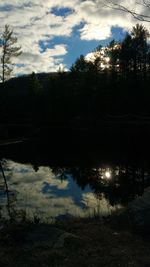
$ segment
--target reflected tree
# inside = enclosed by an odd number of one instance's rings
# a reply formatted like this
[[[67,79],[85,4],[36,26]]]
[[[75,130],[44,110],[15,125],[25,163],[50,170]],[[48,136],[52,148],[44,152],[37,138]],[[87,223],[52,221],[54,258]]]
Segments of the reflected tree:
[[[0,162],[0,167],[4,181],[5,185],[5,189],[7,198],[7,208],[9,217],[11,218],[11,211],[10,202],[9,191],[7,181],[3,168],[1,161]]]

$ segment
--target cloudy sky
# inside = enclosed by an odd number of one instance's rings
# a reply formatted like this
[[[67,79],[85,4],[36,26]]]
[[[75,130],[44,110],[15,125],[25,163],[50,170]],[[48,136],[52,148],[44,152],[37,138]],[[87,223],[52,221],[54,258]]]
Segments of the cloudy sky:
[[[46,72],[57,71],[61,65],[66,69],[69,69],[72,64],[75,60],[81,54],[85,55],[93,50],[99,44],[105,45],[114,38],[118,40],[122,39],[126,31],[131,29],[136,22],[129,14],[103,7],[103,2],[106,0],[0,0],[0,32],[2,33],[5,24],[9,24],[14,30],[15,35],[18,37],[18,42],[22,47],[23,54],[15,60],[17,64],[14,70],[14,75],[31,73],[32,71],[39,72]],[[118,0],[114,2],[121,2],[131,8],[140,12],[147,12],[140,3],[141,0],[136,5],[135,0]],[[150,26],[150,23],[145,26]]]

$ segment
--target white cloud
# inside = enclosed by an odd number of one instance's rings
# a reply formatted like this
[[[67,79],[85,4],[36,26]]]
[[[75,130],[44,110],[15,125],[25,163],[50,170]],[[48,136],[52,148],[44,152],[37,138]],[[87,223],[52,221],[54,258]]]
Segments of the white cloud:
[[[64,44],[60,45],[55,45],[55,47],[53,49],[47,48],[45,52],[43,54],[47,56],[48,53],[50,56],[54,56],[65,55],[67,53],[66,46],[67,45],[62,45]]]
[[[128,30],[137,22],[131,15],[107,8],[103,8],[105,3],[109,2],[106,0],[49,0],[0,0],[0,32],[2,32],[5,24],[10,24],[14,29],[15,34],[17,35],[19,44],[21,44],[23,53],[16,61],[22,65],[19,71],[16,66],[14,74],[18,72],[23,73],[28,73],[34,71],[43,71],[47,72],[58,69],[60,62],[63,64],[63,57],[67,52],[68,47],[63,44],[56,44],[53,48],[49,48],[49,44],[53,42],[53,38],[60,36],[68,38],[70,37],[75,26],[83,24],[79,30],[80,38],[83,40],[103,40],[111,36],[112,34],[111,30],[112,26],[118,26]],[[140,13],[148,14],[148,10],[138,3],[137,5],[135,0],[117,0],[113,2],[121,3],[126,6]],[[64,16],[58,16],[52,12],[54,8],[69,8],[73,11]],[[41,40],[47,46],[44,54],[41,48],[40,42]],[[145,25],[149,27],[149,24],[145,23]],[[142,0],[139,0],[139,3],[142,2]]]
[[[38,46],[35,50],[31,50],[31,52],[23,52],[20,57],[14,58],[15,65],[16,64],[17,64],[14,69],[14,75],[18,73],[20,74],[24,74],[24,73],[28,74],[34,71],[35,72],[37,73],[42,71],[43,72],[49,72],[58,71],[58,70],[62,64],[63,59],[59,56],[62,56],[66,54],[67,52],[66,45],[62,44],[58,44],[60,45],[55,45],[54,48],[48,48],[43,52],[42,53]],[[21,63],[21,67],[17,65]]]
[[[87,24],[80,30],[81,34],[81,39],[88,40],[103,40],[109,37],[110,37],[111,33],[111,28],[110,26],[100,25],[102,24],[95,25],[91,24]]]

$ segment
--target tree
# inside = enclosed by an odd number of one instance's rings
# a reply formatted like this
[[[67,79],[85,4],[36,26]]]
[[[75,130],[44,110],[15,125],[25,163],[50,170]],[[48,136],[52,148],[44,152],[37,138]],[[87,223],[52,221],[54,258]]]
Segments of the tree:
[[[93,71],[94,65],[92,62],[85,60],[85,58],[82,54],[75,62],[72,66],[70,70],[72,71],[70,72],[80,73],[89,72]]]
[[[147,42],[147,37],[148,39],[149,34],[147,30],[143,25],[137,24],[132,28],[132,31],[126,35],[121,45],[120,59],[120,63],[122,71],[126,74],[130,71],[134,71],[135,75],[136,74],[140,72],[144,74],[145,75],[146,74],[147,64],[147,59],[149,46]]]
[[[129,72],[132,68],[132,51],[133,53],[132,44],[132,38],[130,34],[128,33],[127,33],[123,41],[122,40],[120,55],[120,68],[122,72],[125,76],[128,75]]]
[[[30,75],[30,82],[29,86],[32,94],[37,95],[35,96],[40,96],[42,94],[43,90],[42,84],[40,82],[37,75],[36,76],[35,72],[31,72],[33,73]]]
[[[134,67],[135,72],[137,70],[142,70],[146,71],[146,60],[148,49],[147,39],[149,35],[149,33],[147,29],[142,25],[138,24],[135,25],[137,26],[134,26],[131,32],[133,53],[132,52],[133,57]]]
[[[105,2],[104,6],[110,8],[112,8],[119,11],[125,12],[130,14],[136,19],[140,21],[150,22],[150,15],[146,15],[150,12],[150,0],[140,0],[135,2],[135,7],[134,9],[131,9],[131,8],[127,6],[122,4],[118,4],[118,1],[114,0],[107,0],[103,1]],[[141,14],[136,8],[137,7],[138,7],[141,6],[143,11]]]
[[[12,58],[21,55],[21,47],[19,46],[15,46],[15,45],[17,42],[17,38],[13,36],[13,31],[10,27],[9,25],[5,25],[5,27],[1,37],[0,44],[2,56],[1,55],[1,60],[2,72],[1,79],[3,83],[8,79],[9,79],[13,70],[13,65],[11,61]]]
[[[120,70],[118,68],[119,64],[119,60],[120,50],[121,46],[120,43],[119,43],[114,40],[112,40],[108,45],[105,50],[106,55],[108,56],[110,60],[109,62],[110,68],[112,72]]]

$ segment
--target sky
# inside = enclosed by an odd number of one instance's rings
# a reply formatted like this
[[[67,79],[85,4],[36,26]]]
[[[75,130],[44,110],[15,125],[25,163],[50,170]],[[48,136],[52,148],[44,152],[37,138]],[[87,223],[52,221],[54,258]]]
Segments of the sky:
[[[81,54],[86,55],[95,49],[99,44],[106,46],[112,39],[121,40],[127,31],[130,31],[137,22],[130,14],[111,9],[105,7],[104,3],[108,0],[0,0],[0,34],[2,33],[6,24],[8,24],[13,28],[14,34],[18,39],[18,43],[22,48],[22,55],[12,60],[14,64],[15,62],[13,76],[27,74],[34,72],[51,72],[58,71],[60,67],[67,71],[75,61]],[[143,7],[140,3],[143,0],[139,0],[137,5],[135,0],[116,0],[117,3],[122,3],[128,7],[145,14],[148,10]],[[146,28],[150,28],[150,23],[145,23]]]

